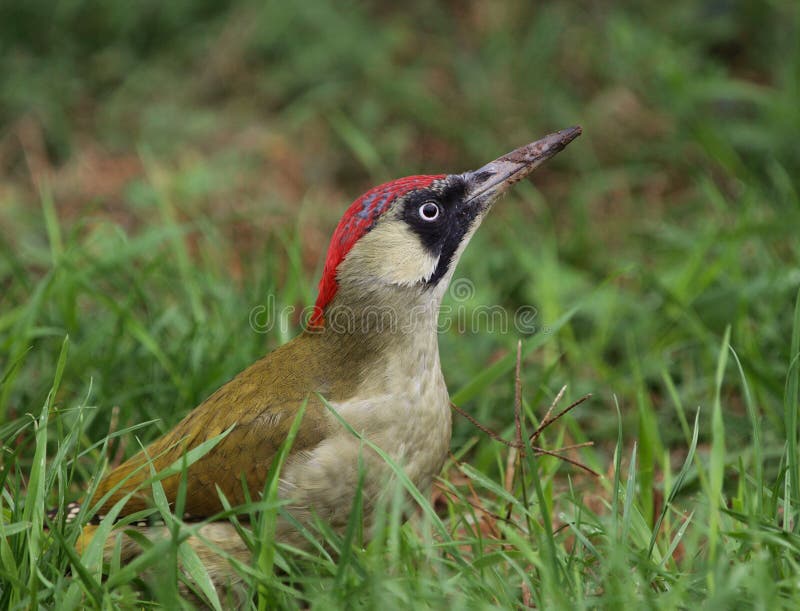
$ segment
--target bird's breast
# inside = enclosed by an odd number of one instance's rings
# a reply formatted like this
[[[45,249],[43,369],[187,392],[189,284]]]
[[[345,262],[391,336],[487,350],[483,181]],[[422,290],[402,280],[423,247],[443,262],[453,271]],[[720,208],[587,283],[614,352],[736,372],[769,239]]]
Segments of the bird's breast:
[[[359,396],[339,406],[339,413],[356,429],[377,445],[402,466],[411,480],[420,488],[426,488],[441,468],[449,448],[451,429],[451,413],[448,393],[439,362],[438,347],[435,337],[420,339],[408,349],[399,349],[371,372],[359,389]]]
[[[371,366],[353,397],[330,404],[357,433],[376,445],[396,464],[419,489],[425,491],[440,471],[448,453],[451,433],[451,414],[447,389],[442,375],[434,336],[430,342],[397,351]],[[312,450],[293,457],[287,464],[282,475],[283,493],[290,501],[296,515],[311,511],[328,519],[335,525],[346,523],[359,477],[360,469],[364,469],[364,496],[366,514],[385,488],[393,469],[383,458],[369,448],[331,414],[337,432],[327,438]]]

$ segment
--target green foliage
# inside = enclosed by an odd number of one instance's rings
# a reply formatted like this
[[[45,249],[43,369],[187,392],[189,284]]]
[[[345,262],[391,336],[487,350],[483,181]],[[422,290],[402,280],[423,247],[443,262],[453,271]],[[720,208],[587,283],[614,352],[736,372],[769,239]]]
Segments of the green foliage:
[[[133,607],[149,597],[171,608],[179,597],[177,557],[197,585],[197,596],[215,604],[204,570],[181,543],[193,528],[161,507],[172,534],[132,565],[100,567],[98,548],[81,558],[72,548],[79,529],[45,517],[43,509],[80,497],[107,465],[163,433],[223,382],[297,331],[300,309],[312,302],[327,237],[347,202],[380,180],[421,172],[461,171],[552,130],[580,123],[585,135],[496,208],[465,254],[457,274],[475,290],[447,295],[446,306],[469,322],[487,303],[507,313],[508,328],[451,326],[440,338],[443,369],[458,405],[510,440],[514,436],[514,359],[517,340],[523,337],[522,408],[531,429],[564,384],[564,404],[591,391],[594,397],[543,434],[544,447],[593,441],[595,446],[570,453],[603,475],[594,479],[548,455],[526,460],[511,490],[504,488],[507,449],[456,417],[451,463],[434,506],[412,491],[425,510],[403,526],[404,478],[380,515],[376,538],[364,547],[354,521],[343,537],[321,525],[310,535],[326,542],[312,553],[249,542],[271,574],[240,565],[254,607],[265,600],[287,608],[304,606],[555,607],[795,607],[800,597],[800,457],[797,443],[800,375],[800,146],[800,9],[795,2],[495,3],[261,2],[89,2],[0,2],[0,607]],[[171,572],[142,593],[139,576],[171,562]],[[534,323],[515,328],[518,313],[535,312]],[[267,529],[276,508],[260,505]]]

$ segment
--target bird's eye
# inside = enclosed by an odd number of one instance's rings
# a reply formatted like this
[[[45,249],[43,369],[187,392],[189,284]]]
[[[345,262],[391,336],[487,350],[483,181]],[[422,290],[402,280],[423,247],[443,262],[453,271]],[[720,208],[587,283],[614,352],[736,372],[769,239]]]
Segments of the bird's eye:
[[[434,221],[439,217],[440,213],[440,209],[438,204],[434,202],[429,201],[424,203],[420,206],[418,211],[420,218],[426,221]]]

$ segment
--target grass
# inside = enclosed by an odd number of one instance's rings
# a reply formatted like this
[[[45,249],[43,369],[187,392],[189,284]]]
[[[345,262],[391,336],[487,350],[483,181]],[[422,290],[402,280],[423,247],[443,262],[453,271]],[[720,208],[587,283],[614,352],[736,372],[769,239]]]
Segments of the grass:
[[[514,470],[514,486],[506,487],[509,450],[458,417],[440,491],[404,526],[399,503],[389,503],[375,539],[363,546],[355,523],[341,536],[320,525],[309,535],[326,543],[309,554],[262,545],[275,504],[256,502],[251,539],[259,563],[243,568],[253,606],[516,607],[795,607],[800,599],[800,468],[797,444],[800,383],[800,180],[800,48],[800,12],[794,3],[603,3],[536,6],[511,1],[491,11],[482,3],[392,8],[367,2],[311,3],[178,3],[141,10],[97,2],[4,4],[0,12],[0,507],[0,608],[136,606],[150,600],[169,608],[188,603],[177,585],[179,556],[212,606],[213,596],[181,539],[192,529],[160,507],[175,536],[152,547],[133,565],[100,566],[98,549],[78,558],[72,547],[78,528],[60,523],[45,531],[44,508],[79,498],[106,468],[164,432],[224,381],[298,331],[299,310],[312,303],[327,239],[344,206],[372,184],[404,174],[466,170],[549,131],[579,123],[586,135],[495,208],[456,271],[466,293],[452,291],[445,304],[469,321],[486,305],[499,305],[518,326],[459,330],[457,323],[440,336],[442,366],[455,402],[505,439],[514,439],[515,347],[522,338],[521,405],[530,432],[564,384],[563,405],[591,392],[593,397],[546,431],[537,443],[548,448],[593,441],[570,455],[602,474],[596,478],[548,456],[529,457]],[[162,575],[141,592],[141,573]]]

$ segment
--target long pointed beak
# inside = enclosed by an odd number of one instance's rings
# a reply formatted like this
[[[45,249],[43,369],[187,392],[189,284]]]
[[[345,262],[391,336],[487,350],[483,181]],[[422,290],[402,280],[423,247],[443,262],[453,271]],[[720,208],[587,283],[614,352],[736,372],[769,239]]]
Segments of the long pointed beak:
[[[541,139],[526,145],[504,155],[473,172],[467,172],[464,176],[471,186],[467,198],[468,203],[479,199],[485,204],[489,204],[506,191],[515,183],[525,178],[546,160],[554,156],[582,133],[581,127],[575,126],[548,135]]]

